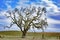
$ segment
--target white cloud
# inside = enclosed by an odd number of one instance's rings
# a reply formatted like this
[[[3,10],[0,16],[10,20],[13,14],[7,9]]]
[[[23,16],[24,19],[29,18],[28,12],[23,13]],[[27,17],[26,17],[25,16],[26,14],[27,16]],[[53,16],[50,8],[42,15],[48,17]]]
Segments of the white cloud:
[[[26,2],[29,2],[29,0],[18,0],[20,1],[16,3],[19,5],[15,6],[18,8],[23,7],[25,7],[29,5],[24,3]]]
[[[55,28],[55,24],[60,24],[60,20],[56,20],[51,18],[47,18],[48,25],[46,29],[45,28],[45,32],[60,32],[60,29],[59,28]]]
[[[49,27],[44,31],[47,32],[60,32],[60,29],[56,28],[52,28],[51,26]]]
[[[56,10],[53,11],[57,12],[58,11],[58,7],[54,4],[53,3],[52,1],[47,1],[49,0],[45,1],[47,0],[41,0],[45,2],[46,2],[48,6]]]
[[[7,13],[5,11],[1,11],[0,16],[5,16],[3,15]]]
[[[60,15],[59,11],[60,13],[60,8],[54,4],[53,3],[52,1],[46,0],[42,0],[41,3],[45,3],[44,2],[49,6],[45,6],[40,4],[41,5],[36,5],[36,4],[32,2],[31,5],[34,6],[39,7],[37,6],[46,7],[47,8],[48,14],[48,16],[50,11],[51,13],[50,14],[56,15]],[[55,25],[53,24],[60,24],[60,21],[58,20],[53,19],[51,18],[47,18],[48,23],[49,25],[46,30],[47,31],[56,31],[60,30],[60,29],[55,28],[51,28]],[[28,4],[24,4],[25,2],[29,2],[29,0],[21,0],[16,4],[20,4],[15,7],[20,8],[21,6],[25,7],[26,6],[30,6]],[[11,22],[10,19],[6,19],[4,20],[0,20],[1,21],[7,22],[10,23]],[[12,8],[7,2],[6,4],[8,8],[6,9],[12,9]],[[2,12],[2,14],[0,14],[0,16],[4,16],[5,12]],[[9,30],[13,29],[13,30],[18,28],[13,27]],[[52,11],[54,12],[51,12],[51,10],[52,8],[53,10]],[[36,28],[35,31],[37,30]],[[8,20],[9,20],[9,21],[8,22]]]
[[[1,15],[3,18],[4,19],[0,19],[0,22],[8,23],[8,25],[11,21],[10,22],[11,19],[10,18],[6,18],[5,14],[9,14],[5,12],[7,11],[5,10],[6,11],[1,11],[0,17]]]
[[[51,18],[47,18],[48,23],[51,24],[60,24],[60,20],[56,20]]]
[[[59,10],[59,7],[53,3],[52,1],[49,1],[49,0],[42,0],[42,2],[45,2],[48,6],[45,7],[47,8],[47,11],[50,11],[51,12],[51,10],[54,11],[52,12],[53,15],[57,15],[58,14],[59,15],[59,12],[60,12]],[[54,14],[57,13],[57,14]],[[51,10],[50,10],[51,9]],[[52,9],[53,9],[53,10]],[[53,13],[54,12],[54,13]]]
[[[46,7],[46,8],[48,12],[51,12],[50,14],[53,14],[53,15],[60,15],[60,13],[59,13],[60,11],[59,11],[59,7],[56,5],[51,1],[50,0],[41,0],[40,4],[37,5],[35,2],[31,2],[31,4],[29,4],[37,7],[40,6],[40,7]],[[18,2],[19,5],[17,5],[17,8],[20,8],[22,5],[24,8],[25,6],[30,6],[28,4],[25,4],[25,2],[30,2],[29,0],[21,0]],[[45,2],[46,4],[42,5]],[[39,1],[37,3],[39,3]],[[47,6],[44,5],[47,5]],[[51,11],[52,11],[52,12]]]
[[[10,28],[5,28],[4,30],[4,26],[6,26],[10,26],[11,20],[10,18],[3,18],[5,19],[0,19],[0,24],[3,25],[2,27],[0,27],[1,30],[0,31],[5,31],[12,30],[16,30],[20,31],[20,30],[16,25],[12,25],[14,26]],[[6,14],[6,11],[2,11],[0,15],[0,16],[4,17],[2,16],[6,16],[3,14]]]
[[[10,28],[5,28],[4,31],[13,30],[20,31],[20,28],[16,26],[18,25],[14,25]]]

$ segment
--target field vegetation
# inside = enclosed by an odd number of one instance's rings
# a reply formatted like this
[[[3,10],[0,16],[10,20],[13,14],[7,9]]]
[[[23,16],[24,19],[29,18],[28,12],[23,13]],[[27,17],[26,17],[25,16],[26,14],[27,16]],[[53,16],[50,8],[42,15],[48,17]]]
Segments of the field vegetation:
[[[33,33],[35,32],[27,32],[27,33],[25,38],[21,38],[22,33],[19,31],[1,31],[0,34],[0,40],[42,40],[42,34],[44,33],[40,32],[36,33],[38,32]],[[60,40],[60,33],[58,32],[45,32],[44,35],[44,40]]]

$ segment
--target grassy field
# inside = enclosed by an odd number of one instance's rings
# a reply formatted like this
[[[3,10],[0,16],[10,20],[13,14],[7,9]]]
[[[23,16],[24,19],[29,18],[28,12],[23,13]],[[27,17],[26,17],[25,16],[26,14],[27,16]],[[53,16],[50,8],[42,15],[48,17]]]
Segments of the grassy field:
[[[26,38],[21,38],[21,35],[22,33],[18,31],[1,31],[0,34],[0,40],[42,40],[42,36],[41,38],[42,34],[40,31],[40,33],[36,33],[35,31],[35,33],[31,32],[28,32],[26,36]],[[59,36],[60,38],[60,33],[54,32],[45,32],[44,35],[45,35],[45,39],[43,40],[60,40]]]

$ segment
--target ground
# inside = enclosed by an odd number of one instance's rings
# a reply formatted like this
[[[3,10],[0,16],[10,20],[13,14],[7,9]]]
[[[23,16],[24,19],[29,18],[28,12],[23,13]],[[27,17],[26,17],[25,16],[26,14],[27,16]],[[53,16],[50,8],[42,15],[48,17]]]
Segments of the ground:
[[[5,38],[0,38],[0,40],[43,40],[42,38],[32,37],[20,38],[22,37],[3,37]],[[44,40],[58,40],[60,39],[54,38],[45,38]]]
[[[25,38],[21,38],[21,32],[17,31],[2,31],[4,32],[0,32],[0,40],[60,40],[60,33],[44,33],[45,35],[45,39],[42,39],[41,35],[43,34],[41,33],[36,33],[28,32]]]

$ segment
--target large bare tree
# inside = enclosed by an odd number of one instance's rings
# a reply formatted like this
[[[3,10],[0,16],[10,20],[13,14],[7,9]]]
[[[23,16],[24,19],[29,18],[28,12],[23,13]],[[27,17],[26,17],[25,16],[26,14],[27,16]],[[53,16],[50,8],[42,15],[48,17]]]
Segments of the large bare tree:
[[[7,18],[11,18],[11,23],[9,28],[13,26],[12,25],[16,24],[17,26],[18,27],[19,27],[22,33],[22,37],[25,37],[27,32],[29,29],[34,27],[39,29],[40,27],[43,31],[45,27],[46,29],[47,24],[47,20],[46,22],[47,18],[45,16],[43,20],[42,16],[43,17],[42,15],[46,16],[46,8],[45,7],[41,8],[42,7],[29,6],[31,7],[21,7],[20,9],[16,8],[13,10],[11,10],[7,11],[9,15],[7,15],[6,14]],[[8,27],[8,26],[7,25],[7,27]]]

